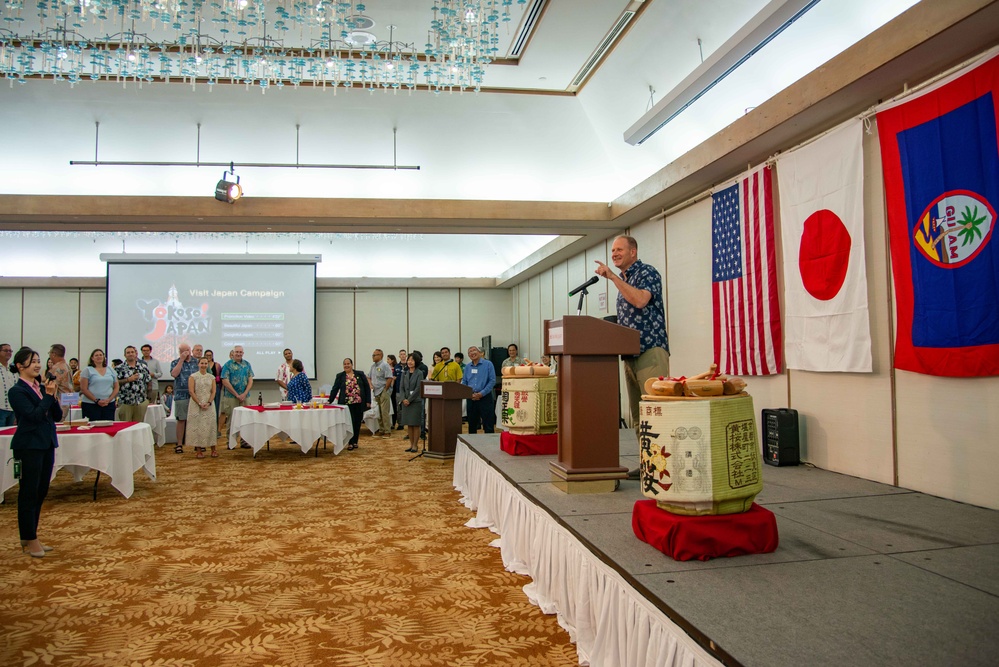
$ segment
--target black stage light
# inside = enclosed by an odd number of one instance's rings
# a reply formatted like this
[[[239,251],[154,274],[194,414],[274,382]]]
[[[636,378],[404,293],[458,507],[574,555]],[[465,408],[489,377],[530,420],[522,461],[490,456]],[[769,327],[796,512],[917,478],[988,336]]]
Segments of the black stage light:
[[[235,176],[232,169],[223,173],[222,179],[217,183],[215,191],[215,198],[220,201],[226,202],[231,204],[242,197],[242,189],[237,175],[235,182],[227,180],[228,175]]]

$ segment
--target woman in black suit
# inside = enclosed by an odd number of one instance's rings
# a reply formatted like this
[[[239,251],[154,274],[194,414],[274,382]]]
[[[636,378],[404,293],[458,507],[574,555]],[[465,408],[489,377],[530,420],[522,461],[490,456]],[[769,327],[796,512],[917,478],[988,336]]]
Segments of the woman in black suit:
[[[37,530],[42,504],[47,494],[54,464],[54,450],[58,445],[55,422],[62,420],[63,412],[56,398],[58,392],[56,378],[50,374],[40,385],[41,365],[38,353],[24,346],[14,356],[11,371],[18,374],[19,379],[8,392],[8,397],[17,421],[17,429],[11,440],[11,448],[14,458],[22,462],[18,496],[18,522],[21,544],[33,558],[42,558],[51,548],[38,541]]]
[[[346,358],[343,362],[343,371],[337,375],[330,392],[329,402],[347,406],[350,413],[353,430],[352,436],[348,443],[347,450],[357,449],[358,437],[363,414],[371,406],[371,391],[365,374],[361,371],[354,369],[352,359]]]

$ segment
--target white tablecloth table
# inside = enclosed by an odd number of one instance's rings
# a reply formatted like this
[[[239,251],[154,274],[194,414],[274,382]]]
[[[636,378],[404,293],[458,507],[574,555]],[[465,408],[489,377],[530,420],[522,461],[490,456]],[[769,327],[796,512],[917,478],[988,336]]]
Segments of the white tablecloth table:
[[[252,446],[254,456],[268,441],[274,434],[283,433],[299,445],[303,453],[307,453],[316,441],[325,436],[333,445],[334,454],[339,454],[352,432],[352,427],[347,409],[342,406],[328,406],[324,408],[282,409],[272,409],[259,411],[244,407],[238,407],[233,410],[229,436],[228,449],[238,448],[240,437]]]
[[[150,403],[147,407],[144,419],[144,422],[151,426],[156,446],[163,446],[167,441],[166,418],[166,408],[161,404]],[[73,421],[79,421],[83,419],[82,414],[82,409],[77,406],[72,406],[69,417]]]
[[[159,447],[163,446],[167,440],[166,439],[167,434],[166,429],[166,413],[165,406],[158,404],[149,404],[146,410],[144,422],[150,425],[153,433],[155,444]]]
[[[380,412],[378,404],[373,402],[370,408],[362,414],[362,420],[364,424],[369,430],[373,434],[377,431],[379,426]],[[395,414],[394,402],[390,400],[390,426],[391,424],[391,417]]]
[[[55,451],[53,479],[59,469],[66,468],[73,476],[75,481],[81,481],[88,470],[96,470],[109,476],[112,484],[127,499],[134,493],[134,473],[142,468],[150,479],[156,481],[156,471],[153,433],[149,423],[138,423],[111,436],[101,433],[76,433],[62,432],[58,434],[59,446]],[[0,455],[4,464],[0,468],[0,493],[5,492],[16,484],[13,474],[13,462],[10,450],[12,435],[0,435]]]

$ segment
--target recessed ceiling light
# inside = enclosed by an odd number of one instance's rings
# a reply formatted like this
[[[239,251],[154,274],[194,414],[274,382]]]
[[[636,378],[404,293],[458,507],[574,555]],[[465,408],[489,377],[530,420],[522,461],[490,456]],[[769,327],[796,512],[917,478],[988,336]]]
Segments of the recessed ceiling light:
[[[353,46],[361,47],[370,45],[376,42],[377,40],[376,36],[372,33],[361,30],[356,30],[349,33],[344,39],[345,42]]]

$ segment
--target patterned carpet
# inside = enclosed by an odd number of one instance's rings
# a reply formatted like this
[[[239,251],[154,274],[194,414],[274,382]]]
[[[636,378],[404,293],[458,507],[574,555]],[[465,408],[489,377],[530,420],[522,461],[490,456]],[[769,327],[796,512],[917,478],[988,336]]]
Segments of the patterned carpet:
[[[409,464],[401,431],[388,440],[374,439],[363,429],[359,450],[334,456],[329,448],[316,458],[276,439],[253,460],[250,450],[220,450],[221,458],[197,460],[192,452],[177,456],[169,446],[157,450],[157,483],[136,472],[134,497],[126,501],[102,476],[97,503],[91,500],[94,472],[77,484],[63,471],[55,479],[43,512],[40,538],[57,549],[41,560],[22,555],[16,539],[16,487],[8,491],[0,508],[0,665],[312,666],[577,665],[576,651],[556,621],[529,603],[521,588],[528,580],[504,570],[492,532],[462,527],[470,517],[451,486],[452,467],[418,460]]]

